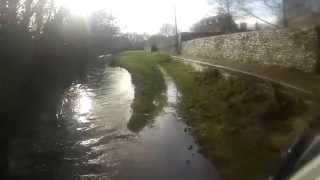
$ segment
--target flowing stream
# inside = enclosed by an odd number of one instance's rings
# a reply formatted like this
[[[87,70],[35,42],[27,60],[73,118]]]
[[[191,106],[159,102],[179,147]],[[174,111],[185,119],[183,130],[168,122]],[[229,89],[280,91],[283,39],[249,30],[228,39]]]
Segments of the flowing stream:
[[[179,99],[179,91],[174,83],[164,70],[162,70],[167,87],[167,103],[158,115],[138,133],[133,133],[127,128],[127,124],[133,112],[131,107],[134,97],[134,86],[131,80],[131,75],[123,68],[106,66],[101,67],[91,66],[84,81],[80,83],[75,83],[63,93],[57,113],[53,116],[48,111],[38,112],[30,116],[39,119],[38,123],[32,130],[32,136],[16,138],[11,145],[13,150],[10,156],[10,169],[18,177],[24,177],[24,179],[81,179],[134,180],[207,180],[217,179],[216,172],[212,164],[197,152],[198,148],[188,130],[187,126],[177,112],[177,106]]]

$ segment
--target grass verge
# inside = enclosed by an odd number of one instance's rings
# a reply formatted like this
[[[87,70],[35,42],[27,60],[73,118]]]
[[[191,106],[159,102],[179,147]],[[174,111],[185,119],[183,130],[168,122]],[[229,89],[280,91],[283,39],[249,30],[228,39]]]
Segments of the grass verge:
[[[202,72],[195,71],[191,66],[178,62],[162,63],[162,65],[173,78],[180,89],[183,96],[181,106],[181,110],[188,122],[192,127],[192,131],[202,148],[203,153],[214,162],[223,179],[243,179],[248,180],[265,179],[268,175],[272,175],[278,169],[281,154],[295,139],[306,128],[308,124],[302,117],[302,113],[306,108],[304,104],[300,99],[292,97],[282,93],[271,85],[266,83],[257,83],[235,77],[226,76],[215,70],[210,70]]]
[[[143,52],[125,52],[120,54],[116,60],[115,64],[128,70],[132,74],[133,83],[135,86],[135,97],[134,101],[132,105],[133,110],[133,114],[128,124],[128,129],[134,132],[138,132],[141,130],[152,121],[153,117],[161,110],[164,104],[164,100],[165,96],[163,93],[165,90],[165,83],[160,70],[157,63],[169,56],[162,54],[147,54]]]

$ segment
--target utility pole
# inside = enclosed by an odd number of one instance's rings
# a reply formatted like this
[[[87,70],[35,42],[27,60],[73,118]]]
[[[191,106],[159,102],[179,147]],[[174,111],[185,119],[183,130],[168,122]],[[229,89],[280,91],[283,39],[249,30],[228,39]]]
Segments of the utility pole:
[[[177,19],[176,6],[174,6],[174,11],[175,25],[175,47],[176,53],[180,54],[180,44],[179,37],[178,28]]]
[[[282,0],[282,10],[283,16],[282,14],[282,19],[283,23],[282,21],[284,27],[288,27],[287,14],[287,5],[286,7],[287,3],[287,0]]]
[[[175,25],[175,31],[176,37],[178,35],[178,31],[177,18],[176,10],[176,6],[174,6],[174,11]]]

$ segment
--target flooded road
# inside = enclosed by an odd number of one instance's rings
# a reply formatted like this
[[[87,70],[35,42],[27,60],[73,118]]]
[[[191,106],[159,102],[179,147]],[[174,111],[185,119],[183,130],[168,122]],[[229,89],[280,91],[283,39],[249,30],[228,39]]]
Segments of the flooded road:
[[[107,66],[103,67],[91,66],[84,81],[75,83],[62,94],[57,112],[53,115],[45,110],[32,115],[39,122],[32,130],[32,136],[16,138],[11,145],[12,150],[9,169],[17,177],[25,179],[90,179],[123,180],[131,179],[135,180],[162,180],[166,179],[185,180],[207,180],[217,179],[215,170],[211,163],[197,152],[198,148],[190,134],[186,131],[187,127],[177,112],[177,106],[179,99],[179,91],[169,76],[163,71],[167,87],[166,95],[167,103],[157,116],[138,133],[132,132],[126,127],[132,115],[131,105],[134,98],[134,86],[131,80],[131,75],[123,68]]]

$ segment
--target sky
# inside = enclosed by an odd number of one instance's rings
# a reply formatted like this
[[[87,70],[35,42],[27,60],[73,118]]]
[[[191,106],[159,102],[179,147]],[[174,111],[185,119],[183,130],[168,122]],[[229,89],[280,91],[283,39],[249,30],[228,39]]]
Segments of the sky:
[[[96,10],[104,10],[111,14],[115,17],[118,24],[123,32],[155,34],[159,32],[161,25],[167,23],[174,24],[174,9],[176,8],[178,27],[179,31],[189,31],[192,25],[204,17],[214,14],[214,10],[213,7],[208,5],[207,0],[57,0],[57,4],[63,6],[71,11],[71,13],[78,15],[85,16]],[[245,18],[237,21],[245,21],[253,25],[257,20],[253,18]]]

